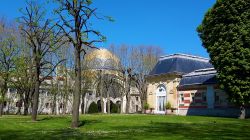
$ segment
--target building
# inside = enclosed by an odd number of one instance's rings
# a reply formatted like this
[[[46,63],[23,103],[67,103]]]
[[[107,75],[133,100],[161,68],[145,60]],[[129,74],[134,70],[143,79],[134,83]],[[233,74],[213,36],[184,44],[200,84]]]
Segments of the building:
[[[116,105],[120,109],[118,109],[117,113],[120,113],[120,111],[125,112],[126,106],[127,101],[123,92],[125,87],[125,83],[126,75],[123,74],[121,70],[120,60],[112,53],[105,49],[95,49],[86,55],[83,63],[82,76],[82,85],[83,85],[79,111],[82,113],[88,113],[90,107],[92,103],[98,104],[98,111],[106,113],[109,111],[107,109],[109,105],[111,109]],[[73,73],[73,71],[62,66],[58,66],[56,70],[56,75],[52,76],[45,77],[45,80],[41,84],[39,97],[38,114],[71,114],[72,112],[73,95],[74,87],[74,80],[70,73]],[[9,89],[6,95],[6,100],[4,103],[4,110],[3,110],[5,114],[16,114],[20,109],[23,113],[24,108],[24,104],[17,92],[14,88],[9,88]],[[141,105],[137,89],[133,85],[130,91],[129,109],[129,113],[135,113],[141,110]],[[32,109],[30,105],[29,111],[30,113]]]
[[[191,55],[181,54],[174,54],[160,57],[158,62],[154,68],[146,78],[148,82],[148,86],[147,101],[150,107],[149,108],[148,113],[161,114],[166,114],[166,104],[170,104],[172,110],[171,114],[182,115],[200,115],[223,116],[229,116],[236,117],[239,113],[239,108],[234,105],[227,100],[227,95],[224,91],[219,89],[218,85],[218,81],[216,79],[216,71],[206,58]]]
[[[104,106],[102,110],[100,106],[98,111],[106,113],[109,101],[111,105],[111,111],[112,109],[112,105],[116,104],[122,112],[125,112],[126,106],[127,101],[123,93],[125,88],[125,83],[126,75],[123,74],[122,69],[119,58],[107,50],[105,49],[97,49],[86,55],[84,65],[83,73],[85,78],[83,81],[88,85],[86,91],[84,101],[85,107],[84,111],[87,112],[90,105],[94,102],[101,106],[101,100]],[[130,98],[129,103],[130,101],[129,113],[135,113],[141,110],[141,106],[139,98],[138,91],[133,85],[130,91]]]

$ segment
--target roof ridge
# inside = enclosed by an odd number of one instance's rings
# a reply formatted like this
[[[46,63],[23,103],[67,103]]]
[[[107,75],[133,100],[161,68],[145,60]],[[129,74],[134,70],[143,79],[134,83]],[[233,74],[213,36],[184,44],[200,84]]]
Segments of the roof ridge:
[[[208,62],[209,60],[209,58],[202,57],[193,55],[186,54],[180,53],[177,53],[173,54],[160,56],[159,60],[163,60],[171,58],[177,58],[177,57],[181,58],[182,56],[182,58],[193,59],[201,61],[205,61]]]

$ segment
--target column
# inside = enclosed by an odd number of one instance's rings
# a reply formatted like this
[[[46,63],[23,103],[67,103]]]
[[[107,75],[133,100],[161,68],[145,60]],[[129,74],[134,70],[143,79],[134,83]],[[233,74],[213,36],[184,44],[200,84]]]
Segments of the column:
[[[106,113],[107,113],[106,110],[107,100],[105,99],[103,100],[104,108],[103,112]]]

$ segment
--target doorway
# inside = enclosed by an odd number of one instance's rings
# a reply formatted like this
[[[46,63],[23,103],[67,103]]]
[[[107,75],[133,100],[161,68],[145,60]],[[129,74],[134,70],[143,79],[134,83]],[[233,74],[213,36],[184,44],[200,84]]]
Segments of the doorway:
[[[161,84],[161,85],[158,86],[156,92],[156,107],[155,107],[157,115],[158,114],[163,114],[165,113],[165,109],[166,99],[167,101],[166,96],[166,90],[165,86]]]

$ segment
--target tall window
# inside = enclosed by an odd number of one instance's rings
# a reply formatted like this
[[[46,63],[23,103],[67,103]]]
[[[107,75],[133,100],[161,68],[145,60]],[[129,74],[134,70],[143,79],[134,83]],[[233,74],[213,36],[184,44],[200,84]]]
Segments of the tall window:
[[[191,102],[195,103],[195,93],[191,93],[192,102],[191,100]]]
[[[180,95],[180,101],[183,102],[184,100],[184,94],[182,92]]]
[[[202,92],[202,98],[203,102],[206,102],[207,101],[206,94],[205,92]]]
[[[219,104],[219,100],[220,100],[219,96],[217,92],[213,93],[215,94],[215,103]]]

